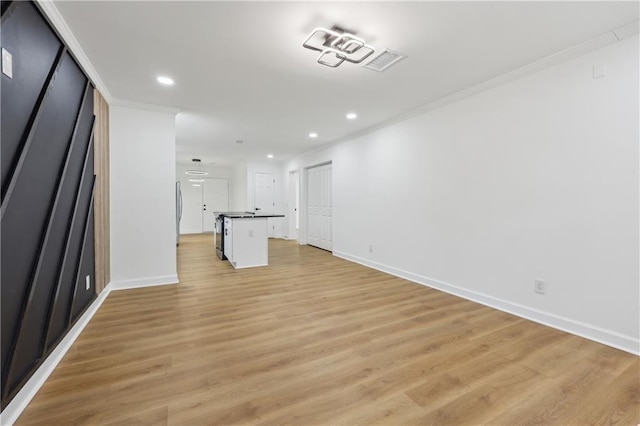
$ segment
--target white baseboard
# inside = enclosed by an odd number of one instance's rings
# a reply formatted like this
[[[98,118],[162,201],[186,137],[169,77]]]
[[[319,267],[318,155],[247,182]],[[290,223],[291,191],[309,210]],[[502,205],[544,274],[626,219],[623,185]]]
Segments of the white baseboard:
[[[164,276],[150,277],[143,278],[124,280],[112,281],[110,284],[112,290],[119,290],[164,285],[178,284],[179,280],[177,275],[168,275]]]
[[[13,425],[59,363],[105,300],[111,291],[174,284],[178,283],[177,274],[150,278],[110,282],[87,309],[56,347],[49,355],[8,405],[0,414],[0,425],[5,426]]]
[[[4,426],[13,425],[59,363],[94,315],[107,297],[111,290],[109,284],[87,309],[56,347],[49,355],[8,405],[0,414],[0,424]]]
[[[334,250],[333,254],[338,257],[420,284],[451,294],[539,323],[573,334],[640,356],[640,340],[632,337],[599,327],[518,304],[507,301],[413,273],[380,263],[372,261]]]

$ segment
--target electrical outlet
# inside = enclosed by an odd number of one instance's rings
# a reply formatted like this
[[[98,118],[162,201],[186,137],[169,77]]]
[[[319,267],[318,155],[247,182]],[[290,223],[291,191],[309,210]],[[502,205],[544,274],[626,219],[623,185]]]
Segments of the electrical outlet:
[[[545,294],[545,281],[540,279],[535,279],[534,284],[534,291],[537,293],[541,294]]]
[[[373,246],[371,243],[369,246],[369,252],[372,253],[373,251]]]
[[[88,274],[85,278],[85,290],[89,290],[90,288],[91,279],[89,275]]]

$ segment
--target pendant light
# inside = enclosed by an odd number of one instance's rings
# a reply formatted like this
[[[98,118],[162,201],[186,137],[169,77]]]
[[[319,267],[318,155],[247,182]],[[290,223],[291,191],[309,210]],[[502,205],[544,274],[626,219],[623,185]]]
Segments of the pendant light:
[[[192,160],[194,167],[191,169],[185,171],[185,174],[192,176],[205,176],[209,173],[205,171],[203,167],[200,159],[194,159],[196,158],[192,159]]]

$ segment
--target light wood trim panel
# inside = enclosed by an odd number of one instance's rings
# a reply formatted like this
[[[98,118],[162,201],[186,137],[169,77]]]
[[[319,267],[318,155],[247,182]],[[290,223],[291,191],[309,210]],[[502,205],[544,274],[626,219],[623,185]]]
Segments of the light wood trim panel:
[[[109,184],[109,106],[104,98],[97,89],[94,89],[94,112],[95,116],[94,135],[94,172],[96,176],[94,200],[95,244],[95,287],[98,295],[110,281],[110,243]]]
[[[178,250],[179,285],[112,292],[53,374],[18,421],[17,425],[117,424],[190,425],[423,425],[534,424],[567,425],[608,424],[633,425],[640,423],[640,358],[633,355],[331,256],[325,251],[283,240],[269,240],[270,266],[238,270],[216,258],[211,235],[184,235]]]

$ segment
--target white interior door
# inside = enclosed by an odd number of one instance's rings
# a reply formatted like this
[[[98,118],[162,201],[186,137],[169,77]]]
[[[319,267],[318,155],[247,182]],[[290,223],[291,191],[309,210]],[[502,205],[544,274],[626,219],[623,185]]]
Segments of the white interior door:
[[[203,187],[201,182],[189,182],[186,178],[181,181],[181,187],[183,203],[182,217],[180,223],[180,233],[184,234],[200,233],[204,232],[202,227],[203,223],[202,217],[203,213],[203,208],[202,204],[203,198],[202,191]]]
[[[202,226],[203,232],[213,232],[215,223],[214,212],[229,211],[229,183],[227,179],[219,178],[205,178],[202,184]]]
[[[255,173],[254,178],[254,209],[256,214],[273,214],[275,207],[275,182],[274,175],[270,173]],[[269,218],[267,226],[268,234],[269,237],[273,237],[275,230],[275,223],[273,218]]]
[[[332,251],[332,164],[321,165],[307,169],[307,244],[315,246],[327,250]]]

